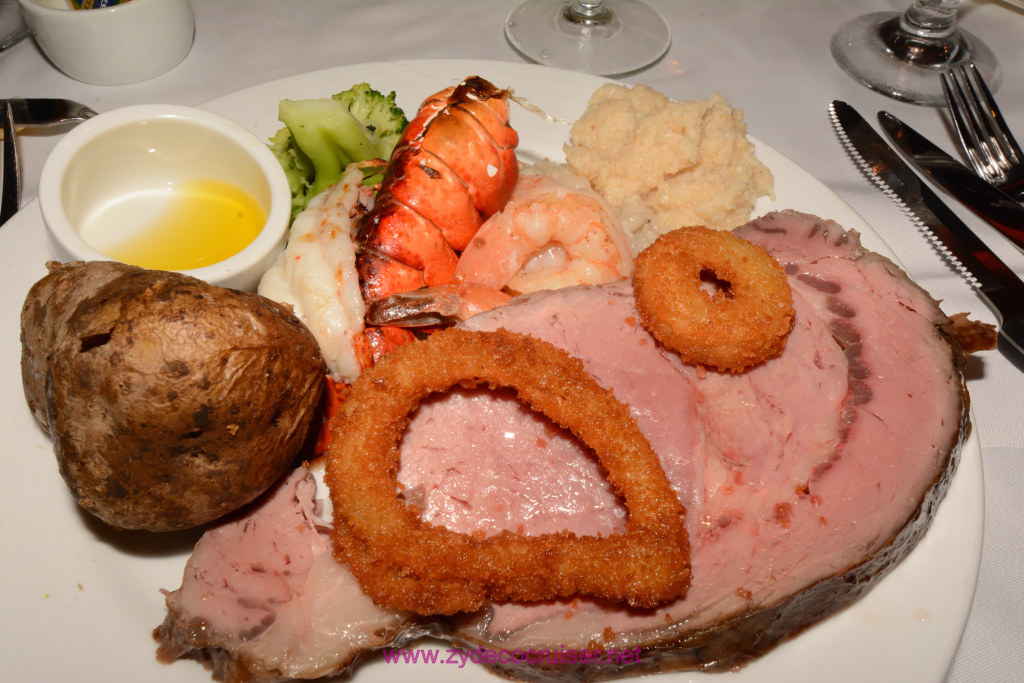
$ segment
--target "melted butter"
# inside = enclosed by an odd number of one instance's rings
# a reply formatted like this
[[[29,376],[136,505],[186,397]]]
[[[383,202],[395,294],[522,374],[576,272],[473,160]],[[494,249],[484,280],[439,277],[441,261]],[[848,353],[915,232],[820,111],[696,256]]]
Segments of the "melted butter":
[[[210,265],[224,260],[239,252],[255,239],[266,221],[266,213],[258,201],[246,192],[231,184],[213,180],[196,180],[172,186],[167,206],[150,221],[130,236],[103,249],[108,256],[122,262],[150,269],[165,270],[187,270]]]

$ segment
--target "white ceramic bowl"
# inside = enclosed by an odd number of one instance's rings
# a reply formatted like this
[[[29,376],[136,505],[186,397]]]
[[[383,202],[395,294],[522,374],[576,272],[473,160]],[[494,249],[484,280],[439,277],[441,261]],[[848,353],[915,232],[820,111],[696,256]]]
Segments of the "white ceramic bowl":
[[[118,109],[101,114],[78,125],[60,141],[45,162],[40,178],[39,197],[41,210],[55,256],[61,261],[115,260],[100,250],[114,238],[126,237],[127,232],[146,229],[148,206],[139,204],[138,197],[159,196],[160,189],[191,182],[223,182],[248,194],[258,203],[268,218],[257,236],[240,251],[222,261],[181,272],[221,286],[252,291],[285,246],[291,209],[291,194],[285,174],[275,156],[259,138],[232,121],[203,110],[173,105],[142,105]],[[129,220],[99,220],[97,216],[110,216],[110,206],[130,199],[134,202]],[[117,235],[103,234],[106,230],[119,231]]]
[[[120,85],[138,82],[160,75],[180,63],[190,51],[194,36],[194,16],[190,0],[136,0],[98,9],[76,10],[65,0],[18,0],[27,25],[33,31],[37,44],[56,67],[76,80],[99,85]]]

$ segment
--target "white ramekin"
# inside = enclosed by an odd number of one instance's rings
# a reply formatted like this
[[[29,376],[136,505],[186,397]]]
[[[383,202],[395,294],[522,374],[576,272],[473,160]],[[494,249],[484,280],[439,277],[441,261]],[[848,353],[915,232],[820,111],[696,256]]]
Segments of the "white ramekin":
[[[82,238],[79,229],[89,214],[120,195],[192,180],[209,180],[227,182],[249,193],[263,206],[268,219],[257,237],[237,254],[215,264],[182,272],[217,285],[252,291],[285,246],[291,211],[291,195],[287,179],[279,162],[264,142],[237,123],[204,110],[163,104],[126,107],[103,113],[78,125],[60,141],[46,160],[40,178],[39,203],[55,257],[61,261],[112,260]]]

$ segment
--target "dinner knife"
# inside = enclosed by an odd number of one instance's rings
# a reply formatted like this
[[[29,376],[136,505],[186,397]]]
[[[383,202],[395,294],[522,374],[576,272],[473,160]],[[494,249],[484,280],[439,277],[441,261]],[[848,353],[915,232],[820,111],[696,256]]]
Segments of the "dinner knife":
[[[1009,196],[991,185],[891,113],[884,111],[878,113],[878,119],[893,143],[916,167],[977,215],[997,229],[1020,248],[1024,249],[1024,207]]]
[[[830,117],[842,143],[858,166],[891,198],[905,211],[967,280],[996,314],[1000,324],[1000,336],[1020,353],[1024,353],[1024,282],[979,239],[968,226],[961,221],[917,175],[854,108],[842,101],[833,100],[830,106]]]

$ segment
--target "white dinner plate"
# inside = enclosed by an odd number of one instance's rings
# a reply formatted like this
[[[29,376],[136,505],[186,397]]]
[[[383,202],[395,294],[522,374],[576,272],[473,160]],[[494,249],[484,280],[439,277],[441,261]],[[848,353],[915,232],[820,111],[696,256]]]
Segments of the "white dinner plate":
[[[192,660],[163,665],[156,662],[152,631],[166,616],[161,590],[180,586],[185,561],[199,532],[164,535],[113,532],[77,508],[60,477],[50,443],[29,413],[20,384],[19,311],[30,285],[45,274],[44,262],[51,257],[37,201],[31,203],[0,230],[0,409],[0,544],[2,555],[0,579],[0,660],[6,682],[132,681],[194,683],[211,680],[208,672]],[[964,447],[959,469],[931,527],[917,548],[863,599],[739,671],[722,674],[676,673],[657,676],[667,683],[722,681],[735,682],[942,681],[951,663],[967,620],[979,568],[983,514],[982,476],[978,437],[972,434]],[[513,105],[513,124],[521,136],[521,159],[561,158],[569,124],[583,112],[590,94],[604,81],[596,77],[524,64],[441,60],[354,65],[279,80],[218,98],[206,106],[269,138],[279,127],[276,108],[281,98],[324,97],[364,80],[381,91],[397,91],[399,103],[411,117],[422,98],[469,75],[480,75],[500,86],[508,86],[552,117],[547,119]],[[776,151],[756,141],[759,157],[772,169],[776,197],[759,201],[755,213],[789,207],[830,218],[861,232],[865,245],[891,257],[890,251],[856,213],[824,185]],[[379,660],[364,665],[355,675],[356,683],[403,681],[497,681],[477,665],[387,664]]]

